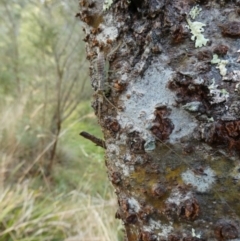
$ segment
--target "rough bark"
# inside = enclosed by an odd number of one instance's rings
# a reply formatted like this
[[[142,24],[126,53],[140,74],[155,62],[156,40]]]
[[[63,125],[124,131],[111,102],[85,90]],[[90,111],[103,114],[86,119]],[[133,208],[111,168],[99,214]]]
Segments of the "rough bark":
[[[239,100],[240,86],[239,43],[240,33],[240,1],[176,0],[123,0],[107,1],[103,12],[103,1],[80,0],[81,9],[79,15],[84,24],[87,58],[91,64],[90,73],[93,87],[96,91],[93,105],[104,134],[106,146],[106,162],[109,178],[115,187],[119,206],[116,217],[122,219],[126,230],[126,240],[133,241],[167,240],[171,241],[184,240],[239,240],[240,222],[239,182],[240,176],[239,152],[240,148],[240,104]],[[109,59],[109,72],[103,69]],[[110,87],[103,87],[104,80]]]

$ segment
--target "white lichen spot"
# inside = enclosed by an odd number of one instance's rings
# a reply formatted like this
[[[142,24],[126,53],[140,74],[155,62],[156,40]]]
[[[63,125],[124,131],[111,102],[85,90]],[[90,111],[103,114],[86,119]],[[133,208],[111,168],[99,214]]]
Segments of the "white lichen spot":
[[[193,171],[189,169],[181,175],[182,178],[185,184],[190,185],[196,188],[197,191],[203,193],[209,191],[215,181],[215,174],[213,170],[209,167],[208,167],[202,172],[193,172]]]
[[[237,83],[235,87],[235,91],[239,93],[240,93],[240,83]]]
[[[183,106],[184,109],[189,111],[192,112],[198,112],[202,105],[202,103],[198,101],[192,101],[194,102],[190,102],[184,105]]]
[[[173,230],[172,222],[169,223],[169,225],[163,224],[159,221],[156,221],[150,218],[148,224],[143,226],[143,230],[148,232],[152,232],[156,233],[159,237],[167,237]]]
[[[140,211],[141,207],[139,203],[135,198],[132,197],[128,199],[129,209],[130,207],[131,211],[136,212],[134,213],[138,213]]]
[[[240,70],[233,70],[233,74],[232,79],[234,82],[239,82],[240,80]]]
[[[105,0],[103,6],[103,10],[105,11],[109,9],[113,2],[113,0]]]
[[[134,173],[134,166],[130,166],[122,165],[123,171],[124,176],[129,176],[133,171]]]
[[[215,84],[215,80],[213,77],[211,85],[208,86],[209,91],[210,90],[215,89],[219,86]]]
[[[238,165],[234,168],[230,174],[231,177],[238,181],[240,180],[240,164]]]
[[[240,82],[240,70],[233,70],[233,71],[229,73],[221,79],[224,81],[239,82]]]
[[[234,70],[231,72],[227,74],[229,75],[224,76],[222,79],[222,80],[227,81],[235,82],[236,83],[235,87],[235,91],[239,93],[240,93],[240,70]]]
[[[239,63],[240,61],[240,56],[239,56],[236,62]],[[240,53],[240,49],[236,52],[239,53]]]
[[[122,145],[126,145],[126,135],[122,134],[118,140],[117,141],[110,138],[111,139],[106,140],[107,151],[106,152],[106,158],[109,160],[114,160],[114,164],[117,169],[120,169],[124,176],[129,176],[135,170],[133,165],[130,164],[128,160],[131,160],[131,158],[130,154],[126,151],[123,159],[121,156],[121,147]]]
[[[128,176],[135,170],[133,165],[130,165],[130,166],[126,164],[119,162],[121,161],[116,161],[115,164],[115,166],[122,169],[122,171],[123,175],[127,177]]]
[[[127,82],[128,78],[128,77],[127,73],[125,73],[121,76],[121,80],[123,83]]]
[[[219,86],[215,84],[215,79],[212,79],[212,84],[208,86],[209,92],[210,90],[209,96],[213,97],[211,98],[213,99],[209,102],[212,104],[221,103],[225,101],[229,98],[229,93],[224,89],[217,89],[218,87]]]
[[[219,59],[217,54],[215,54],[214,53],[213,58],[211,61],[212,64],[217,64],[217,67],[215,68],[219,69],[221,75],[224,76],[227,74],[227,70],[226,65],[228,64],[228,60],[223,60]]]
[[[190,192],[184,193],[184,194],[179,191],[180,190],[174,189],[173,189],[171,194],[167,200],[166,199],[166,203],[173,204],[177,205],[178,206],[183,202],[188,199],[192,198],[192,193]]]
[[[192,237],[195,237],[200,239],[201,237],[201,233],[197,234],[196,233],[194,228],[192,228]]]
[[[108,41],[109,39],[113,41],[115,41],[117,38],[119,34],[118,29],[116,27],[112,26],[106,26],[102,24],[101,27],[103,29],[101,33],[97,35],[97,40],[100,42],[107,43],[107,39]]]
[[[195,79],[193,79],[193,84],[197,85],[201,85],[205,82],[204,81],[202,78],[198,77]]]
[[[198,7],[200,6],[197,6],[193,7],[189,13],[189,14],[193,20],[194,19],[199,15],[199,14],[202,10],[203,9]]]
[[[108,144],[107,147],[108,147],[108,151],[112,154],[117,155],[119,155],[119,147],[115,144]]]
[[[195,43],[195,47],[197,48],[199,47],[206,46],[206,45],[209,40],[210,39],[206,39],[202,33],[204,31],[203,27],[207,25],[205,24],[200,22],[194,21],[196,22],[192,22],[188,17],[187,20],[188,25],[187,27],[191,30],[191,34],[193,35],[191,38],[191,40],[196,41]]]
[[[211,118],[207,118],[207,121],[210,122],[214,122],[214,118],[212,116]]]

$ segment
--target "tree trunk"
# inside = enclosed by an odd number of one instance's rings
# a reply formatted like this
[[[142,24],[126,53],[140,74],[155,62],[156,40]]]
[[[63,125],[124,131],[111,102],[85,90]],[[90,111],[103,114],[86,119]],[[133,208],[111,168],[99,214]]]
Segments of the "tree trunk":
[[[106,146],[106,162],[109,178],[115,187],[119,206],[116,216],[124,222],[126,233],[126,240],[133,241],[167,240],[171,241],[184,240],[240,240],[240,204],[239,200],[240,176],[239,152],[240,148],[240,104],[239,100],[240,86],[239,50],[240,26],[239,16],[240,10],[240,1],[176,0],[120,0],[96,1],[80,0],[81,11],[78,15],[85,22],[84,26],[87,57],[91,64],[90,73],[93,87],[96,91],[93,105],[104,134]],[[109,61],[109,70],[104,70]]]

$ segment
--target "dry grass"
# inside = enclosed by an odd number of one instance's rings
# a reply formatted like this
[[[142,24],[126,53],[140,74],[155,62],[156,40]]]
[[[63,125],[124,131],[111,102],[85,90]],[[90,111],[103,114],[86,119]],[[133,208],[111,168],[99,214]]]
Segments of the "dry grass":
[[[113,210],[115,207],[114,197],[106,201],[99,196],[94,198],[90,196],[74,191],[68,194],[64,194],[57,196],[50,195],[38,190],[29,189],[29,185],[26,181],[24,184],[19,184],[12,188],[8,187],[1,191],[0,200],[0,208],[2,211],[0,215],[0,240],[33,241],[57,240],[74,241],[87,240],[118,241],[118,231],[122,225],[114,220]]]
[[[34,168],[41,170],[40,160],[44,153],[51,145],[51,140],[42,150],[39,140],[40,132],[36,132],[38,115],[37,111],[27,109],[27,99],[16,102],[7,103],[1,107],[0,112],[0,211],[0,241],[78,241],[82,240],[87,241],[114,241],[121,240],[122,233],[121,229],[123,225],[114,218],[116,209],[115,197],[108,187],[107,193],[93,195],[83,191],[80,187],[78,190],[69,188],[63,192],[54,190],[50,181],[47,189],[44,180],[37,185],[35,179],[40,177],[35,177],[27,174]],[[68,128],[64,129],[60,136],[64,136],[71,127],[69,124]],[[72,172],[69,169],[69,179]],[[80,177],[77,180],[85,181]],[[55,183],[54,188],[58,188]],[[76,124],[72,123],[72,127]],[[105,172],[101,175],[106,175]],[[107,200],[103,197],[108,197]]]

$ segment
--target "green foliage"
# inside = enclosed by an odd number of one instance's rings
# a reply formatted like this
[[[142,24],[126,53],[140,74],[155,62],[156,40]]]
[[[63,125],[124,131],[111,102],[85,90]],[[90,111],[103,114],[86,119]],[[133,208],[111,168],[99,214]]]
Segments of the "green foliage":
[[[52,143],[48,149],[43,153],[41,158],[42,168],[46,168],[55,161],[56,149],[58,138],[63,124],[75,110],[79,103],[90,96],[90,86],[86,84],[88,73],[84,54],[84,48],[83,44],[80,40],[82,37],[79,30],[80,24],[73,16],[76,5],[72,3],[65,4],[65,1],[24,1],[20,3],[14,1],[8,2],[4,0],[0,5],[0,13],[5,12],[0,21],[4,24],[0,32],[0,36],[4,40],[1,44],[4,51],[0,56],[2,60],[0,80],[0,92],[1,98],[5,99],[10,97],[12,99],[11,104],[15,105],[14,98],[18,103],[25,102],[18,108],[23,108],[24,113],[17,124],[18,128],[23,130],[28,129],[21,134],[16,134],[17,142],[21,142],[20,146],[25,153],[27,161],[32,162],[33,155],[44,150],[51,141]]]
[[[76,118],[74,115],[65,123],[66,127],[72,126],[66,134],[62,138],[60,142],[60,146],[58,154],[58,160],[60,164],[60,169],[63,171],[59,171],[59,168],[56,168],[54,174],[55,181],[62,185],[59,185],[62,187],[67,184],[88,193],[92,194],[96,193],[104,194],[109,188],[109,184],[106,173],[106,169],[105,164],[103,160],[104,153],[102,148],[96,146],[78,135],[79,132],[83,130],[88,132],[96,136],[101,137],[101,133],[99,128],[95,128],[97,124],[92,112],[87,112],[84,109],[84,105],[87,106],[87,101],[78,107],[84,111],[80,111],[81,121],[73,125],[72,124]],[[71,170],[72,174],[69,174],[69,170]],[[80,178],[80,182],[75,180]],[[62,168],[64,166],[67,168]]]

